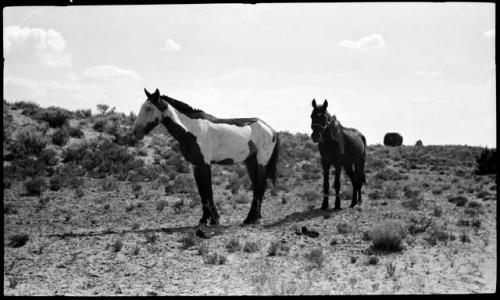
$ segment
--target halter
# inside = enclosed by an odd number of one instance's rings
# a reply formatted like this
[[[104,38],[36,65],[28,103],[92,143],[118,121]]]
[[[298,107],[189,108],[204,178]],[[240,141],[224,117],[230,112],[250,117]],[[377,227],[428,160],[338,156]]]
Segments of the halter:
[[[328,118],[325,124],[326,125],[322,125],[318,123],[314,123],[310,126],[313,127],[315,126],[321,128],[322,130],[322,135],[330,125],[331,124],[330,119],[331,118]]]

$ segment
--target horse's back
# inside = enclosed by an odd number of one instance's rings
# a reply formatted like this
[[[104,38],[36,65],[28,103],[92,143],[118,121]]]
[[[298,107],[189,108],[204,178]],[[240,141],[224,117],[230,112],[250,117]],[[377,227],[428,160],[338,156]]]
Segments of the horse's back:
[[[354,128],[348,128],[344,127],[343,129],[345,140],[345,144],[346,150],[345,148],[346,155],[350,156],[355,161],[365,158],[366,149],[366,140],[363,134],[358,130]]]

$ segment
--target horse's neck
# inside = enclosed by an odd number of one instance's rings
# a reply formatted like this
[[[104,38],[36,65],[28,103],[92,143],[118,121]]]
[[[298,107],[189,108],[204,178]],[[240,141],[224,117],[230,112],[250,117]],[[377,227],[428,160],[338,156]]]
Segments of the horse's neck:
[[[201,119],[192,119],[178,111],[169,104],[167,111],[166,109],[163,113],[163,118],[162,122],[165,126],[169,132],[175,139],[181,143],[185,140],[185,134],[190,133],[197,136],[201,130]]]

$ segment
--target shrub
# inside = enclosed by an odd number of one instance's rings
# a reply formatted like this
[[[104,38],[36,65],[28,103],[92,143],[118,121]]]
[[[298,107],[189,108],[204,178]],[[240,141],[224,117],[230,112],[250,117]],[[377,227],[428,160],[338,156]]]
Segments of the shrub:
[[[386,198],[389,199],[395,199],[398,195],[398,187],[396,183],[394,182],[388,182],[384,187],[384,193]]]
[[[437,217],[441,217],[443,212],[442,208],[440,206],[436,206],[435,208],[434,206],[433,215],[433,216]]]
[[[374,177],[374,178],[386,181],[391,180],[400,180],[404,178],[400,173],[393,168],[391,167],[387,167],[382,170],[376,173]]]
[[[226,243],[225,246],[227,250],[231,253],[233,253],[238,251],[241,249],[241,245],[239,239],[235,237],[231,237]]]
[[[113,252],[118,252],[122,249],[123,245],[122,241],[119,239],[118,239],[113,242],[112,247]]]
[[[346,223],[338,223],[337,225],[337,229],[340,234],[344,234],[350,232],[350,226]]]
[[[401,146],[403,141],[403,136],[402,138],[401,134],[394,132],[389,132],[391,133],[386,133],[384,137],[384,141],[383,142],[385,146]]]
[[[27,195],[41,195],[46,186],[46,184],[45,180],[41,177],[37,177],[33,179],[29,179],[24,182],[24,185],[26,189],[27,193]]]
[[[109,108],[109,105],[103,104],[97,104],[97,109],[100,113],[104,115]]]
[[[77,111],[76,109],[74,114],[76,118],[87,118],[91,117],[91,109],[78,109]]]
[[[395,265],[391,262],[389,262],[386,266],[387,273],[389,277],[393,277],[395,273],[396,269]]]
[[[61,108],[57,108],[53,107],[43,111],[36,115],[35,118],[42,121],[46,121],[49,125],[51,127],[55,128],[60,127],[66,123],[67,121],[72,115],[70,111]]]
[[[145,235],[146,243],[155,243],[157,240],[157,235],[152,232],[147,232]]]
[[[394,252],[402,250],[402,240],[405,236],[405,232],[403,228],[400,223],[394,222],[387,222],[382,224],[375,227],[370,233],[370,238],[372,242],[372,249],[377,250],[388,252]]]
[[[455,204],[455,205],[460,207],[465,205],[468,201],[469,200],[465,197],[460,195],[459,196],[451,197],[447,200],[450,202]]]
[[[159,200],[157,203],[156,209],[157,211],[161,211],[167,206],[168,202],[165,200]]]
[[[64,146],[67,143],[68,139],[68,134],[66,130],[62,129],[58,129],[57,132],[56,130],[52,136],[52,142],[56,145],[60,146]]]
[[[304,257],[316,267],[322,267],[325,257],[321,248],[315,248],[310,251],[304,254]]]
[[[40,106],[36,103],[31,101],[18,101],[13,104],[13,106],[17,109],[22,109],[24,115],[32,116],[36,114],[37,112],[41,110]]]
[[[412,217],[410,220],[410,224],[408,227],[408,232],[413,235],[416,234],[424,232],[430,227],[433,223],[432,219],[428,218],[424,216],[425,217],[420,218]]]
[[[413,196],[411,199],[401,202],[401,204],[403,207],[415,210],[419,209],[420,205],[423,203],[424,199],[422,195],[416,195],[418,196]]]
[[[476,174],[479,175],[492,174],[496,174],[496,168],[497,162],[496,153],[496,149],[492,149],[484,148],[478,156],[476,156]]]
[[[204,257],[204,260],[206,264],[216,264],[220,265],[225,263],[227,259],[225,256],[216,252],[211,252]]]
[[[368,260],[368,264],[371,265],[375,265],[379,262],[379,258],[376,256],[370,256]]]
[[[83,132],[80,128],[75,127],[71,127],[68,129],[68,133],[70,137],[77,138],[82,138],[84,137],[84,133]]]
[[[466,232],[462,231],[460,235],[460,241],[463,243],[470,243],[471,241],[470,237],[468,236]]]
[[[15,248],[24,246],[29,239],[29,235],[24,233],[19,233],[21,234],[13,234],[8,237],[9,242],[8,243],[9,246]]]
[[[428,231],[428,235],[425,239],[428,243],[432,245],[436,245],[438,240],[439,241],[445,241],[445,242],[449,239],[451,239],[451,235],[444,229],[441,228],[436,225],[435,225]]]
[[[93,129],[98,132],[104,132],[107,121],[106,119],[100,118],[102,119],[97,119],[92,126]]]
[[[200,255],[204,256],[208,254],[209,250],[209,243],[208,241],[204,241],[198,245],[197,250],[198,255]]]
[[[17,214],[17,209],[13,203],[9,202],[4,204],[4,214]]]
[[[181,249],[185,250],[195,245],[196,243],[196,239],[197,237],[192,232],[185,235],[185,236],[181,238],[180,243],[181,241]]]
[[[42,162],[46,165],[48,166],[52,166],[56,165],[58,161],[57,157],[57,153],[55,150],[48,148],[44,149],[43,149],[40,154],[38,160]]]
[[[284,241],[272,241],[267,251],[268,255],[269,256],[273,256],[287,254],[290,248],[288,245],[286,245]]]
[[[259,242],[253,241],[246,241],[243,246],[243,251],[249,253],[257,252],[258,251],[260,247],[258,243]]]
[[[24,132],[19,132],[16,137],[16,142],[13,143],[12,147],[12,151],[16,157],[22,157],[28,155],[38,155],[45,147],[47,143],[46,139],[42,135],[38,133]]]

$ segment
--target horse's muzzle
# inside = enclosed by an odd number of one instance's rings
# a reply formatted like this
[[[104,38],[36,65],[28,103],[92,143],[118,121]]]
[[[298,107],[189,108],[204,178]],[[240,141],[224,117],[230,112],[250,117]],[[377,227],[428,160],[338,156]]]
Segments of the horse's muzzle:
[[[311,139],[312,139],[314,143],[322,143],[323,141],[323,139],[321,135],[320,134],[316,134],[314,133],[312,134],[311,135]]]

